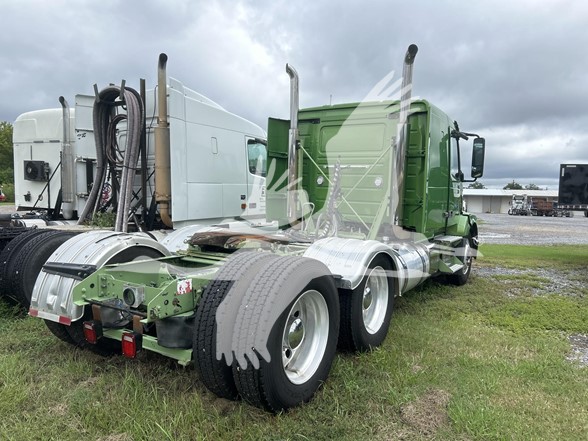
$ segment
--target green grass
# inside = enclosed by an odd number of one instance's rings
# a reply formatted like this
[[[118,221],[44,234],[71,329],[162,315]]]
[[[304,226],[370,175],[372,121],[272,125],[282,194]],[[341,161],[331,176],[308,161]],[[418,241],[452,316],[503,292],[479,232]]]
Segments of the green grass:
[[[588,369],[565,360],[570,350],[568,339],[570,334],[588,334],[588,301],[585,295],[573,296],[535,292],[548,282],[544,276],[515,275],[482,278],[474,273],[471,282],[462,287],[450,287],[431,281],[398,299],[389,336],[382,347],[367,354],[338,354],[328,380],[311,403],[276,417],[245,404],[218,399],[204,389],[193,369],[179,367],[163,357],[146,353],[134,361],[120,357],[104,358],[75,349],[51,336],[40,319],[25,318],[0,302],[0,440],[99,440],[104,441],[157,440],[328,440],[414,440],[429,439],[452,440],[584,440],[588,431]],[[559,270],[586,268],[588,249],[579,247],[522,247],[485,245],[477,266],[541,269],[547,267]],[[573,274],[585,284],[588,274]],[[528,286],[536,278],[538,286]]]
[[[511,245],[507,246],[492,244],[485,244],[480,247],[480,251],[483,256],[481,263],[488,265],[499,265],[503,267],[517,268],[542,267],[549,267],[561,269],[572,268],[588,268],[588,251],[586,245],[578,245],[574,246],[568,245],[537,246],[527,245]]]

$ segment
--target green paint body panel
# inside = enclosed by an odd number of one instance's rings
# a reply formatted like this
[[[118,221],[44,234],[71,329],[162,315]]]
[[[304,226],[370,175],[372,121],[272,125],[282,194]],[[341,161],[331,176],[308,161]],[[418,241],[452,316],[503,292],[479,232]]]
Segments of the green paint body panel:
[[[344,104],[299,110],[299,138],[302,149],[298,152],[302,162],[302,188],[306,191],[308,200],[315,205],[315,214],[324,207],[329,193],[329,184],[326,179],[320,184],[319,175],[332,176],[335,164],[339,159],[342,169],[340,181],[343,198],[338,204],[337,210],[345,222],[354,222],[372,228],[384,212],[382,225],[390,224],[388,194],[393,177],[391,156],[395,150],[395,141],[398,131],[399,101],[383,101],[385,102]],[[450,136],[453,120],[435,106],[424,100],[411,102],[408,130],[401,226],[405,229],[423,234],[430,239],[461,227],[462,185],[451,172],[457,152]],[[288,121],[270,119],[268,125],[269,160],[280,173],[287,173]],[[268,200],[268,218],[285,225],[286,188],[273,188],[272,195]],[[376,230],[380,231],[380,225],[375,225]],[[313,162],[319,166],[320,172]]]
[[[168,348],[158,345],[157,338],[149,335],[143,335],[142,340],[142,349],[151,351],[170,358],[177,360],[179,364],[185,366],[191,363],[192,359],[192,349],[182,349]],[[121,341],[123,333],[129,331],[125,329],[105,329],[103,332],[104,337]]]
[[[448,235],[466,237],[471,235],[473,236],[477,235],[477,232],[471,234],[472,224],[476,223],[477,219],[476,216],[468,213],[463,213],[463,214],[456,216],[454,221],[448,226],[447,233]]]
[[[280,225],[288,224],[286,213],[287,159],[288,153],[289,121],[270,118],[268,124],[268,171],[266,185],[267,189],[266,194],[266,217],[270,220],[278,220]]]

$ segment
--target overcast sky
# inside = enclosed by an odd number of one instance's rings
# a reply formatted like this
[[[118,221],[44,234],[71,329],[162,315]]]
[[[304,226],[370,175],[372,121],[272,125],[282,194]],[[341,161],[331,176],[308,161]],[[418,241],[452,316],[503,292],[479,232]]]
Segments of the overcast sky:
[[[268,116],[288,118],[288,78],[284,69],[286,61],[296,67],[301,79],[301,108],[332,103],[360,101],[380,79],[394,69],[400,76],[404,53],[411,42],[420,46],[414,69],[414,94],[430,100],[460,122],[461,130],[479,133],[487,139],[486,170],[481,182],[490,187],[501,187],[513,180],[556,188],[560,163],[588,163],[588,3],[578,0],[406,1],[386,0],[344,1],[221,0],[191,1],[186,0],[100,1],[67,0],[21,1],[3,2],[0,20],[0,120],[13,122],[21,112],[59,106],[58,97],[62,94],[72,103],[76,93],[93,93],[94,82],[101,87],[124,78],[130,86],[138,87],[138,78],[146,78],[149,89],[155,84],[158,53],[167,52],[169,75],[265,129]]]

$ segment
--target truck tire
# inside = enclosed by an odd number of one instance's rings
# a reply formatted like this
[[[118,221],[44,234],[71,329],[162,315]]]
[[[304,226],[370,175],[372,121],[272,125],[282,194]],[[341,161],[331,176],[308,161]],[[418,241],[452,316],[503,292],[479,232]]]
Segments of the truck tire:
[[[32,229],[17,236],[8,243],[0,254],[0,295],[8,299],[13,303],[18,303],[18,299],[14,292],[12,292],[12,278],[15,260],[16,255],[27,242],[33,239],[37,236],[48,232],[48,230],[42,229]]]
[[[260,311],[260,305],[275,306],[280,295],[295,292],[294,298],[286,307],[276,311],[279,315],[273,323],[261,323],[271,327],[267,340],[268,360],[262,356],[263,348],[253,348],[245,368],[236,361],[233,364],[233,373],[238,391],[246,402],[272,412],[281,412],[310,400],[327,378],[335,355],[339,324],[339,298],[332,276],[326,267],[319,262],[312,259],[289,256],[273,260],[266,264],[252,282],[247,297],[243,301],[243,305],[249,305],[252,311]],[[254,312],[252,319],[243,321],[239,332],[249,335],[259,332],[258,317]]]
[[[380,346],[387,335],[391,318],[395,293],[394,288],[394,281],[389,275],[392,270],[392,266],[389,259],[380,254],[372,259],[360,284],[354,290],[341,290],[340,300],[341,308],[341,324],[338,345],[340,349],[358,351],[365,351]]]
[[[234,381],[231,364],[222,357],[218,361],[217,356],[217,310],[229,292],[239,299],[243,297],[260,268],[271,259],[277,258],[275,254],[254,252],[241,252],[228,258],[225,264],[219,269],[214,278],[205,288],[196,311],[193,346],[193,360],[200,379],[207,389],[222,398],[233,400],[237,399],[239,394]],[[222,330],[231,335],[235,317],[227,318],[219,325],[232,328]]]
[[[21,305],[28,310],[30,304],[33,288],[37,277],[46,261],[59,246],[78,233],[63,231],[48,231],[32,238],[24,245],[20,249],[14,256],[14,270],[11,281],[11,290],[15,295]]]
[[[462,256],[459,257],[464,264],[463,268],[455,273],[447,275],[447,281],[451,284],[458,286],[461,286],[466,284],[469,278],[471,271],[473,260],[471,242],[469,238],[464,238],[462,241],[462,245],[461,249],[463,250]]]
[[[0,254],[9,242],[21,234],[32,229],[28,227],[0,227]]]
[[[44,322],[50,332],[59,339],[67,343],[74,345],[75,343],[67,331],[67,326],[62,324],[47,320],[44,320]]]
[[[83,329],[83,321],[92,320],[93,315],[91,308],[86,306],[83,317],[79,320],[72,322],[70,326],[64,326],[74,345],[82,349],[86,349],[99,355],[108,356],[121,352],[121,341],[105,338],[99,339],[96,344],[91,344],[86,340]],[[140,246],[133,246],[122,251],[110,258],[104,265],[124,263],[130,262],[135,260],[152,259],[163,257],[157,250],[151,248]]]

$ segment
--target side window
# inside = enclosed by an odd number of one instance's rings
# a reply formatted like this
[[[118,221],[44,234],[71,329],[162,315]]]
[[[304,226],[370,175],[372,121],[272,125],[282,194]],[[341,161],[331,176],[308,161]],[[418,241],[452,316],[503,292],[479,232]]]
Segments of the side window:
[[[247,146],[248,162],[249,172],[255,175],[266,177],[267,155],[267,148],[265,144],[258,140],[247,140]]]

